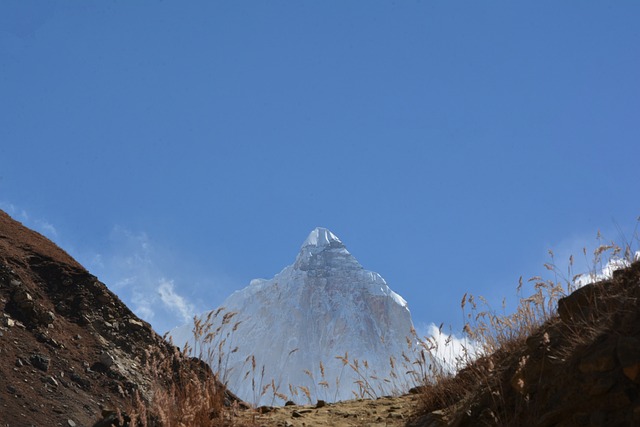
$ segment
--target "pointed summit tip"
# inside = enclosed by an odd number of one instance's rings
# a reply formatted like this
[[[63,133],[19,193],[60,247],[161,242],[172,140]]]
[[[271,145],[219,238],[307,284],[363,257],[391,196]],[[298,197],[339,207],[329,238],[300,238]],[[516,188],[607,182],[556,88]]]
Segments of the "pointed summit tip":
[[[338,237],[329,230],[325,228],[321,227],[317,227],[311,232],[301,247],[310,246],[323,247],[330,246],[333,241],[342,245],[342,243]]]

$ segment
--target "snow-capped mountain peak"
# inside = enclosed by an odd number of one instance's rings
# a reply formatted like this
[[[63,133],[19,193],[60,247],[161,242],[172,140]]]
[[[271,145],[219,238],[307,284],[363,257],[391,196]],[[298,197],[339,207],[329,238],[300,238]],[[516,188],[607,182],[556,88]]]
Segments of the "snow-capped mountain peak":
[[[321,227],[316,227],[309,235],[302,245],[295,262],[292,267],[294,271],[325,270],[329,269],[338,270],[358,270],[363,268],[358,262],[348,251],[345,246],[339,238],[329,230]]]
[[[316,227],[309,235],[302,245],[303,248],[307,246],[312,246],[322,248],[333,246],[343,245],[339,238],[329,230],[325,228],[321,227]]]
[[[360,380],[364,374],[375,393],[388,394],[402,389],[409,367],[394,368],[393,363],[401,363],[412,328],[411,316],[405,300],[389,288],[385,280],[377,273],[364,269],[335,234],[325,228],[318,227],[312,231],[302,245],[293,265],[287,266],[271,279],[253,280],[249,286],[232,294],[222,304],[238,324],[228,326],[234,334],[224,336],[215,351],[224,350],[226,371],[220,373],[232,391],[242,398],[256,404],[271,404],[275,401],[291,399],[300,402],[316,399],[331,401],[347,399],[362,395]],[[191,324],[170,331],[174,342],[181,346],[188,340],[192,348],[202,349],[202,345],[193,342]],[[354,372],[341,357],[348,354],[351,362],[355,360],[366,361],[364,372]],[[272,394],[263,395],[265,381],[271,381]],[[224,330],[224,324],[214,325],[213,330]],[[212,318],[206,312],[201,318]]]

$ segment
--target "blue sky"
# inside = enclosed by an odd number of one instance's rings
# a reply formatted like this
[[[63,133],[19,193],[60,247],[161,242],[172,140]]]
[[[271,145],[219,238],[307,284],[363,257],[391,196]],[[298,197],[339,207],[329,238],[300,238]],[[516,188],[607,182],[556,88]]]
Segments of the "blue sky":
[[[409,303],[416,325],[445,322],[458,331],[461,326],[460,300],[465,291],[486,296],[490,301],[513,300],[518,277],[540,274],[550,248],[563,260],[594,245],[598,228],[609,240],[632,234],[640,208],[638,168],[640,159],[640,3],[633,1],[440,2],[432,1],[244,1],[240,2],[116,1],[7,1],[0,3],[0,206],[20,221],[46,234],[79,260],[161,333],[196,312],[217,306],[228,294],[247,285],[252,278],[271,277],[292,262],[307,234],[317,225],[331,229],[367,269],[378,271]]]

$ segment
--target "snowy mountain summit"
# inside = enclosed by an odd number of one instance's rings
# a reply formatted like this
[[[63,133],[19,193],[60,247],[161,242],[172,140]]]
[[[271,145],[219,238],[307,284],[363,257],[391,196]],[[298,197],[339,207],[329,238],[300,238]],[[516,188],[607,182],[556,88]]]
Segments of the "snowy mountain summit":
[[[332,232],[325,228],[318,227],[312,231],[305,241],[302,246],[303,248],[308,246],[319,247],[323,247],[330,246],[333,242],[335,246],[336,245],[344,246],[338,237],[333,234]]]
[[[249,286],[230,295],[223,304],[224,309],[203,314],[202,319],[210,318],[211,332],[220,328],[211,343],[195,343],[195,352],[202,353],[233,392],[246,401],[257,404],[282,404],[289,399],[299,403],[342,400],[358,397],[373,397],[405,391],[409,382],[405,372],[411,369],[402,354],[409,355],[407,337],[411,337],[412,321],[406,301],[390,289],[379,274],[364,269],[335,234],[324,228],[315,228],[304,242],[293,265],[287,267],[271,279],[253,279]],[[194,348],[193,325],[185,325],[170,332],[173,342],[181,347],[186,341]]]

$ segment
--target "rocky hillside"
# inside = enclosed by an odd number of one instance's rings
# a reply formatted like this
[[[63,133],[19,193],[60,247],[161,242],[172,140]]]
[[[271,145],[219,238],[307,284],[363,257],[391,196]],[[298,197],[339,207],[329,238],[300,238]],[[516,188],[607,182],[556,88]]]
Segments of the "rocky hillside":
[[[237,411],[241,405],[234,405],[227,411],[210,411],[223,403],[206,406],[199,420],[174,425],[302,426],[307,425],[460,427],[483,426],[640,426],[640,261],[614,273],[611,279],[585,286],[557,302],[557,312],[531,334],[506,342],[502,349],[483,357],[452,378],[423,387],[417,395],[330,404],[322,402],[306,407],[260,408],[254,411]],[[181,415],[202,397],[199,387],[192,388],[184,407],[172,407],[175,395],[163,392],[173,385],[201,383],[197,378],[211,380],[210,371],[194,360],[185,358],[132,313],[113,293],[54,243],[21,225],[0,210],[0,426],[114,426],[123,425],[106,421],[117,411],[130,411],[133,396],[139,395],[143,403],[152,401],[152,392],[165,398],[150,405]],[[163,360],[164,371],[154,370],[150,355]],[[215,392],[230,401],[233,395]],[[149,425],[162,425],[152,419]]]
[[[0,210],[0,426],[89,426],[114,410],[127,410],[136,391],[144,399],[149,399],[151,390],[163,387],[161,380],[151,374],[146,363],[150,355],[179,362],[181,356],[151,329],[150,325],[138,318],[105,286],[60,248],[41,235],[24,227]]]
[[[447,407],[435,409],[429,396],[434,390],[425,390],[423,397],[431,404],[419,425],[430,427],[451,426],[537,426],[541,427],[564,426],[640,426],[640,262],[635,262],[630,267],[616,271],[611,279],[585,286],[558,301],[557,313],[528,338],[510,343],[509,348],[479,360],[441,387],[448,387],[452,397],[458,395]]]

